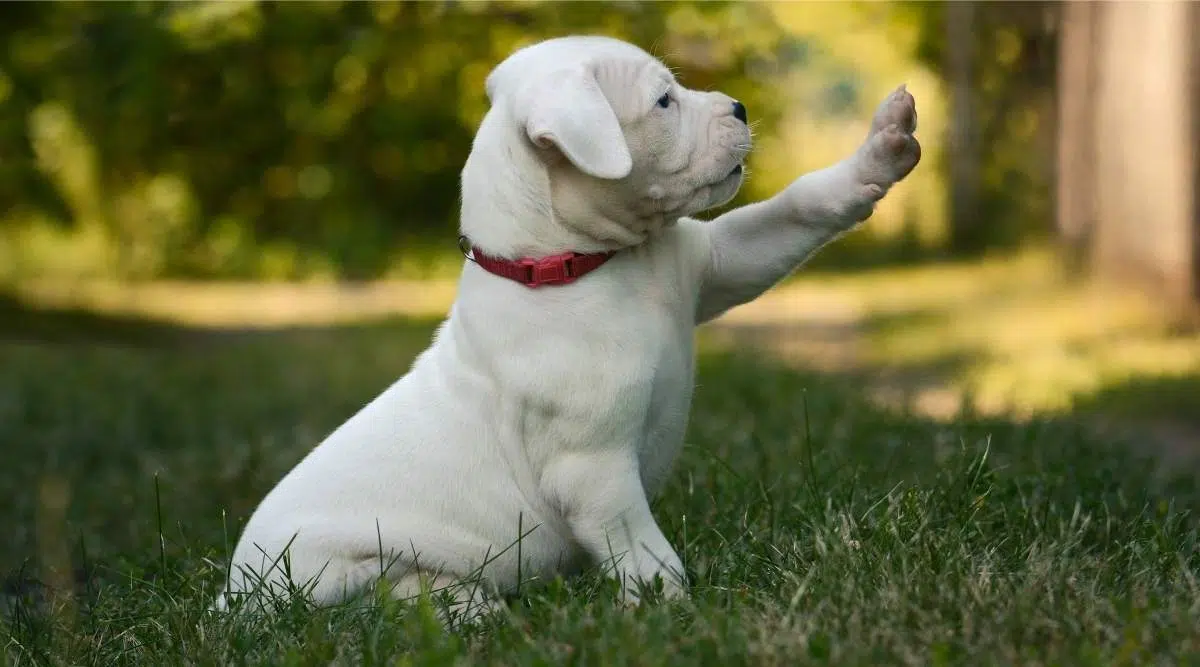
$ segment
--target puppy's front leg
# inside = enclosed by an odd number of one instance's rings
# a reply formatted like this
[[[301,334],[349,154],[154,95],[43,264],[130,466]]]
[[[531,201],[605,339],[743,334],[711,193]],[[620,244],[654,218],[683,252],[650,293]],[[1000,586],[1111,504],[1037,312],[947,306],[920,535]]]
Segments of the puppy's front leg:
[[[660,576],[665,597],[679,597],[686,594],[683,564],[653,518],[633,453],[615,450],[563,454],[543,471],[542,488],[561,510],[576,540],[598,564],[613,567],[613,573],[621,583],[625,600],[632,602],[639,600],[639,584],[649,585]]]
[[[920,147],[914,135],[917,117],[913,98],[902,85],[881,104],[875,114],[867,140],[853,156],[825,169],[803,175],[775,197],[728,212],[704,226],[709,232],[710,251],[699,300],[697,324],[717,316],[730,308],[752,300],[794,270],[816,250],[869,216],[890,187],[910,173],[920,159]]]

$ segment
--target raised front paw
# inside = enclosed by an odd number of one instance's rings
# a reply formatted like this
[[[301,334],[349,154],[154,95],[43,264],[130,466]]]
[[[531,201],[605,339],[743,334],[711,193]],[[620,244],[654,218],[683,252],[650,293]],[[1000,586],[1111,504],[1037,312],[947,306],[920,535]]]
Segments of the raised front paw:
[[[914,134],[917,124],[917,115],[914,98],[907,90],[905,85],[901,85],[886,98],[876,110],[868,137],[857,156],[856,172],[861,183],[880,199],[892,185],[901,180],[912,171],[920,160],[921,148]]]

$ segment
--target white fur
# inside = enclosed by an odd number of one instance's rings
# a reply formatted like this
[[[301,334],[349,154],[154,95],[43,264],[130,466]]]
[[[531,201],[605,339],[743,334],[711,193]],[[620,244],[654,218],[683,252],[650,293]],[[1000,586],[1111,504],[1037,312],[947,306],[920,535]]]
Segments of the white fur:
[[[515,52],[488,77],[489,109],[463,171],[462,231],[485,252],[507,258],[618,249],[611,261],[572,284],[531,289],[465,262],[456,301],[434,339],[410,371],[331,434],[267,495],[249,521],[234,554],[228,593],[246,593],[259,585],[308,584],[317,604],[334,603],[384,577],[396,595],[412,595],[425,587],[478,581],[490,592],[511,592],[521,579],[550,578],[589,562],[607,564],[628,585],[661,577],[667,595],[684,593],[683,564],[650,513],[649,501],[666,479],[684,436],[693,386],[693,328],[753,298],[788,274],[816,249],[867,216],[889,187],[909,172],[919,159],[912,99],[901,87],[882,104],[864,148],[832,167],[802,176],[781,194],[704,223],[687,217],[731,199],[742,182],[739,166],[750,148],[750,133],[725,95],[687,90],[657,61],[633,45],[597,36],[553,39]],[[478,589],[461,590],[459,600],[486,602]],[[279,557],[288,545],[287,577]],[[665,93],[671,97],[667,109],[655,103]]]

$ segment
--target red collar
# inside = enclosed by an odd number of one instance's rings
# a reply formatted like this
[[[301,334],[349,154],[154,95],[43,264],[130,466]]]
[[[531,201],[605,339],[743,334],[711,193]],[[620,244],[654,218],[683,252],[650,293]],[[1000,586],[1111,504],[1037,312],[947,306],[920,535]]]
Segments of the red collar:
[[[586,254],[571,252],[540,258],[523,258],[516,260],[508,260],[487,255],[469,243],[468,239],[464,236],[459,238],[460,246],[467,258],[491,273],[507,278],[531,288],[535,288],[544,285],[556,285],[567,284],[598,268],[610,259],[616,253],[611,251],[602,253]]]

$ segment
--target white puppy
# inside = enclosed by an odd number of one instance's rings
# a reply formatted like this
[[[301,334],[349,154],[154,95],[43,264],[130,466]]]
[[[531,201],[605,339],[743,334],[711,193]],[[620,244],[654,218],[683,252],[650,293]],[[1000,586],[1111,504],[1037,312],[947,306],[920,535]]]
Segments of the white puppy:
[[[226,597],[266,588],[302,587],[317,604],[333,603],[382,581],[398,596],[416,595],[423,587],[455,589],[461,602],[487,602],[478,585],[497,593],[513,592],[522,580],[551,578],[588,562],[611,566],[631,601],[637,599],[637,583],[660,579],[668,596],[685,592],[682,562],[652,517],[648,499],[660,489],[682,444],[693,388],[693,328],[773,286],[822,245],[867,217],[889,188],[913,169],[919,158],[914,101],[902,86],[880,106],[864,146],[840,164],[802,176],[777,196],[703,222],[686,217],[730,200],[742,183],[742,163],[751,147],[745,107],[726,95],[685,89],[660,62],[633,45],[604,37],[566,37],[520,49],[494,69],[485,83],[492,106],[483,121],[462,174],[462,230],[475,254],[464,264],[456,302],[429,347],[406,374],[329,436],[271,491],[253,514],[235,551]]]

